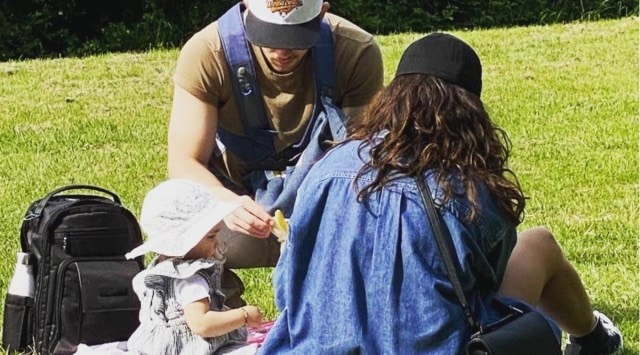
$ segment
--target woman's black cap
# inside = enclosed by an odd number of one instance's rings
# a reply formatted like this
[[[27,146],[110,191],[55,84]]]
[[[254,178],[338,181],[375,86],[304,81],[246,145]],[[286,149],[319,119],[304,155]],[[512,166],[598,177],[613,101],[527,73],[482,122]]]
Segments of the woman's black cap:
[[[454,36],[443,33],[432,33],[412,43],[404,52],[397,67],[396,76],[419,73],[432,75],[457,85],[475,94],[480,97],[482,86],[482,66],[478,56],[468,44]]]

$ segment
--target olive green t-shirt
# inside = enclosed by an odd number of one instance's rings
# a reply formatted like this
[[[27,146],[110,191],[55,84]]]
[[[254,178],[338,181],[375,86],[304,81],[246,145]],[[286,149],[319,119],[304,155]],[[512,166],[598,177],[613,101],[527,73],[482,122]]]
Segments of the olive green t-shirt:
[[[218,108],[218,127],[235,134],[242,134],[243,127],[236,103],[233,97],[229,72],[218,31],[217,20],[194,35],[181,50],[174,76],[174,83],[196,97]],[[312,112],[315,99],[315,86],[313,64],[310,50],[293,72],[279,75],[271,70],[259,47],[250,45],[257,76],[264,101],[267,117],[274,130],[278,132],[274,137],[274,146],[278,152],[298,142],[303,135]],[[337,84],[336,100],[344,108],[365,106],[383,85],[383,67],[380,49],[372,36],[352,23],[336,15],[326,14],[325,16],[333,33]],[[223,154],[217,149],[211,161],[218,172],[224,172],[232,180],[238,182],[250,169],[231,153],[227,151]]]

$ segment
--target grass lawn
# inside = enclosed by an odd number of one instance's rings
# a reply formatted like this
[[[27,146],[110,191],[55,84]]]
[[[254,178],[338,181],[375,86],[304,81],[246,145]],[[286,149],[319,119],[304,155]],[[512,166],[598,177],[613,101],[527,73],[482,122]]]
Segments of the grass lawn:
[[[529,198],[524,228],[543,225],[551,229],[582,276],[594,306],[607,314],[619,325],[625,336],[625,354],[638,354],[639,321],[638,235],[639,231],[638,122],[638,17],[616,20],[548,26],[453,32],[476,48],[483,62],[485,72],[483,98],[492,116],[509,134],[514,146],[511,164]],[[29,203],[56,187],[74,183],[99,185],[117,192],[128,207],[137,215],[145,192],[166,177],[166,135],[172,92],[171,78],[178,50],[155,50],[144,53],[111,54],[79,59],[73,58],[0,63],[0,261],[0,301],[4,298],[19,246],[18,232],[22,217]],[[247,289],[246,300],[262,307],[269,319],[278,315],[273,303],[269,269],[241,270]],[[399,56],[407,45],[423,34],[397,34],[377,37],[384,55],[386,82],[393,76]]]

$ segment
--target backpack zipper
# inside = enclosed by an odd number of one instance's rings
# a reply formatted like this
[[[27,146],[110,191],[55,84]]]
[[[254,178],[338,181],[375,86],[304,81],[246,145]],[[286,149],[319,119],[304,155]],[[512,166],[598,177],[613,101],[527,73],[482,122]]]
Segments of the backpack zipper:
[[[40,320],[42,307],[41,304],[41,299],[44,293],[39,290],[43,287],[44,279],[44,275],[46,270],[44,270],[44,263],[40,262],[38,269],[38,273],[34,303],[34,320],[33,318],[34,339],[37,340],[41,333],[40,344],[42,348],[48,348],[47,340],[50,337],[45,334],[44,329],[41,329]],[[52,214],[44,225],[38,231],[38,235],[42,231],[47,231],[48,227],[51,223],[52,220],[56,220],[60,214],[74,205],[68,205]],[[51,243],[46,242],[49,237],[48,233],[41,238],[41,257],[44,258],[49,257]],[[34,340],[34,347],[39,351],[40,347]],[[46,313],[43,320],[46,324]],[[47,285],[47,292],[49,292],[49,285]],[[50,259],[48,264],[50,267]],[[37,217],[43,217],[41,215]]]
[[[120,237],[124,239],[129,239],[128,229],[124,228],[119,229],[99,228],[89,228],[85,229],[77,229],[58,232],[54,233],[54,242],[62,240],[62,250],[69,255],[68,242],[75,239],[95,240],[99,239],[108,238]],[[57,237],[59,234],[61,238]]]
[[[63,287],[61,287],[62,279],[63,276],[66,271],[68,266],[73,263],[79,261],[79,258],[75,258],[71,257],[73,258],[66,259],[59,264],[58,269],[56,275],[55,292],[53,310],[54,318],[52,327],[50,333],[48,337],[47,347],[49,348],[51,344],[55,344],[60,338],[60,332],[59,330],[61,321],[60,320],[59,309],[60,311],[62,300],[62,291]],[[52,352],[53,348],[48,350]]]

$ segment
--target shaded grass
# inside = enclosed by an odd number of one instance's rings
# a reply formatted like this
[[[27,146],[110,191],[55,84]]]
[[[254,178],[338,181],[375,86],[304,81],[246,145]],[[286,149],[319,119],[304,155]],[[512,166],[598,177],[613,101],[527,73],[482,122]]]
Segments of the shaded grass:
[[[610,315],[620,326],[626,338],[626,354],[638,354],[638,225],[638,18],[561,25],[453,32],[474,46],[482,59],[485,72],[483,98],[494,120],[508,132],[513,144],[511,164],[529,198],[526,219],[522,229],[542,224],[551,229],[582,276],[595,307]],[[137,54],[116,54],[91,57],[0,63],[0,258],[0,290],[4,296],[12,271],[14,256],[19,247],[18,227],[28,204],[56,187],[73,183],[97,184],[117,192],[128,207],[137,214],[145,192],[166,177],[166,134],[172,91],[171,76],[178,53],[175,49]],[[262,307],[267,317],[276,317],[269,269],[240,270],[247,287],[246,300]],[[392,78],[396,64],[404,48],[422,34],[405,33],[378,37],[384,55],[386,83]]]

